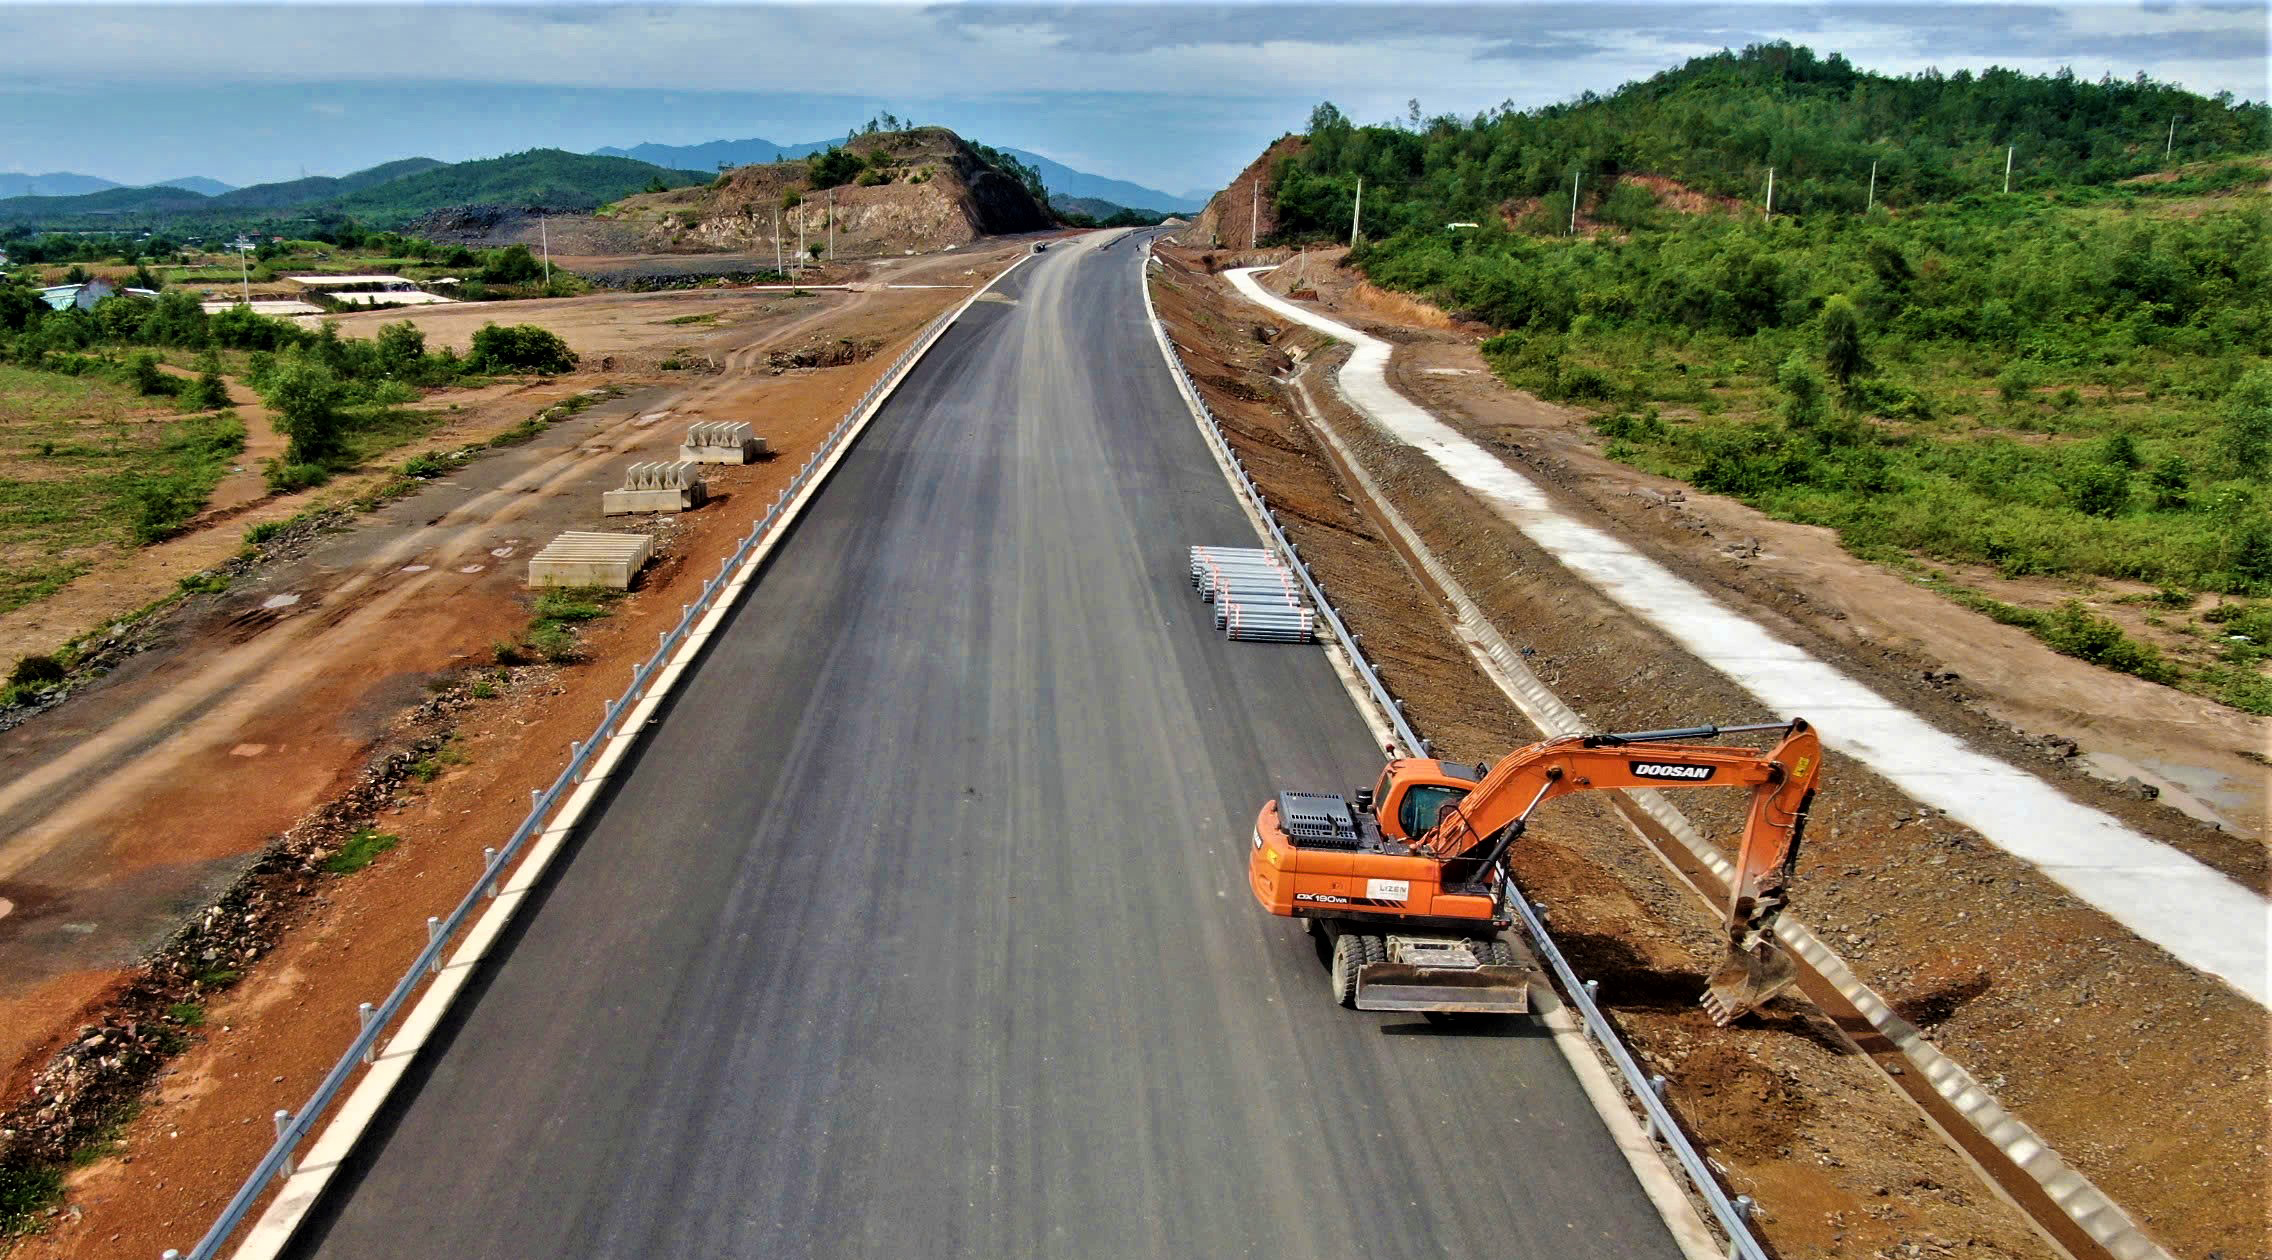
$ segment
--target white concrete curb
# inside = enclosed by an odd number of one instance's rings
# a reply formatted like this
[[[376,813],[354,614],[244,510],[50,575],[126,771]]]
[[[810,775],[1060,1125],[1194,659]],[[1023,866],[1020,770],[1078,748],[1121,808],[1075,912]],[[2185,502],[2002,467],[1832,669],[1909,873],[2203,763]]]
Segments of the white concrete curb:
[[[409,1069],[494,943],[498,940],[662,703],[672,694],[792,526],[903,381],[976,300],[1027,260],[1022,253],[939,323],[877,390],[841,439],[822,453],[821,464],[783,508],[773,528],[758,542],[638,701],[619,719],[576,790],[552,817],[484,914],[476,922],[299,1163],[282,1188],[233,1253],[234,1260],[270,1260],[281,1253]]]

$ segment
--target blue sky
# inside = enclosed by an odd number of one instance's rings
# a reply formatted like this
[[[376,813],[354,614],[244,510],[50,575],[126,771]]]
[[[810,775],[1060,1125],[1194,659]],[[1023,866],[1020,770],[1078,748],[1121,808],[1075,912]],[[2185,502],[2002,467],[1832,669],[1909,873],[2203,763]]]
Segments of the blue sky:
[[[413,154],[455,160],[548,145],[572,150],[756,136],[789,143],[836,135],[881,109],[1177,193],[1214,189],[1324,98],[1364,121],[1400,116],[1412,97],[1430,114],[1543,104],[1644,76],[1703,52],[1784,37],[1886,72],[2002,66],[2126,77],[2140,71],[2205,92],[2267,97],[2266,8],[2261,4],[1816,4],[1184,5],[509,5],[0,5],[0,42],[19,51],[0,86],[0,171],[74,170],[134,183],[199,173],[237,184],[347,171]]]

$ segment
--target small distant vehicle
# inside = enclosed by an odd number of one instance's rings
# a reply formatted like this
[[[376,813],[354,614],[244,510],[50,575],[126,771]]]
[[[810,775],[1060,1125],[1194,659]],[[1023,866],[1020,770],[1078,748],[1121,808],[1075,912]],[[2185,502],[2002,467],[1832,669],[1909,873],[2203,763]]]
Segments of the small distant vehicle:
[[[1038,241],[1033,244],[1032,248],[1032,252],[1036,253],[1047,252],[1050,243],[1046,241]]]

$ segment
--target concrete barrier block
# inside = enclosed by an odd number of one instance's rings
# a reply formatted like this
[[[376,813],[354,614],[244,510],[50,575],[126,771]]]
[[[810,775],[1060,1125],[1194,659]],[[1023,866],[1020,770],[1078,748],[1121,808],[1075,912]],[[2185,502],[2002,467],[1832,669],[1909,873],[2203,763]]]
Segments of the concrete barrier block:
[[[648,535],[569,531],[560,535],[530,559],[528,584],[533,587],[564,586],[601,586],[627,591],[634,576],[653,555],[653,540]]]
[[[627,469],[625,482],[619,489],[603,492],[603,514],[609,515],[690,510],[707,502],[707,488],[694,463],[683,461],[653,461],[634,463]]]
[[[699,422],[689,426],[679,451],[680,461],[698,463],[747,464],[765,456],[768,451],[764,439],[756,436],[747,422]]]

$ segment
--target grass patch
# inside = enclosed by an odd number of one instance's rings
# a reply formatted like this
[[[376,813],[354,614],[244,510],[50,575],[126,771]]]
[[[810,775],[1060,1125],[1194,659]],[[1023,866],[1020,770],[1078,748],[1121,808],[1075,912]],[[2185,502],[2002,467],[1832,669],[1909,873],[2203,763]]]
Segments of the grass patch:
[[[106,556],[169,537],[202,508],[244,445],[244,427],[231,415],[176,417],[170,409],[155,411],[124,386],[93,375],[71,376],[0,365],[0,396],[9,400],[0,420],[0,553],[11,557],[0,565],[0,613],[46,597]]]
[[[696,325],[714,325],[719,317],[716,312],[706,312],[704,313],[690,314],[673,317],[659,322],[668,325],[679,326]]]
[[[17,1237],[31,1232],[36,1226],[36,1213],[53,1201],[61,1193],[63,1170],[51,1164],[26,1162],[18,1164],[0,1164],[0,1237]]]
[[[366,869],[379,855],[399,845],[399,836],[382,832],[370,827],[357,829],[342,845],[339,850],[325,858],[322,864],[324,870],[335,875],[347,875]]]
[[[493,649],[499,665],[516,665],[539,659],[554,663],[569,663],[582,659],[576,626],[612,614],[612,606],[625,593],[604,587],[563,587],[545,589],[533,603],[531,624],[513,641],[494,644]]]
[[[193,1028],[203,1026],[206,1015],[203,1004],[192,1002],[171,1004],[167,1009],[167,1017],[176,1023]]]

